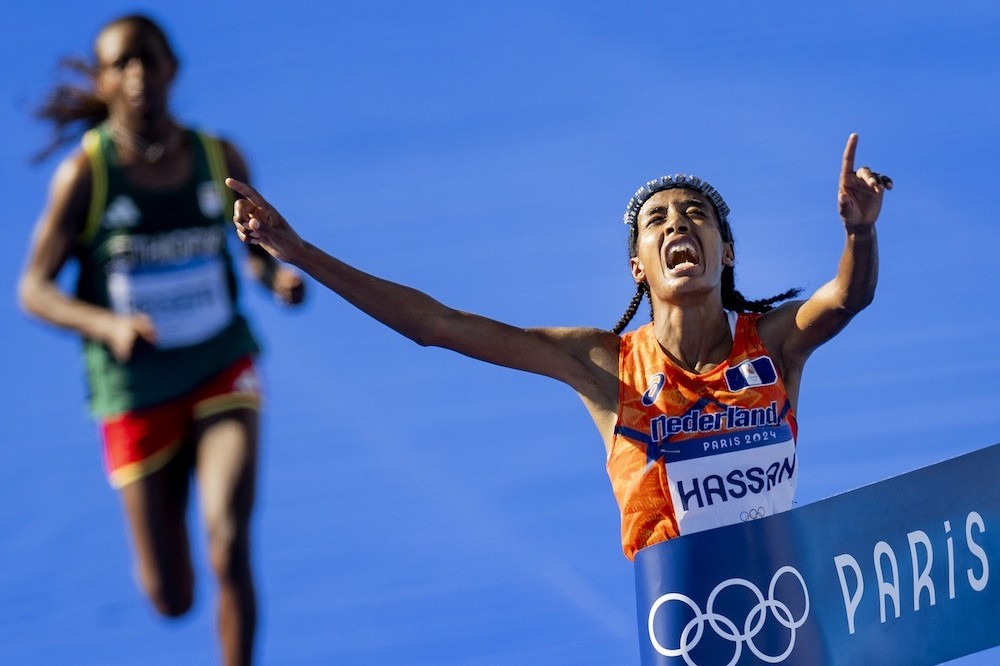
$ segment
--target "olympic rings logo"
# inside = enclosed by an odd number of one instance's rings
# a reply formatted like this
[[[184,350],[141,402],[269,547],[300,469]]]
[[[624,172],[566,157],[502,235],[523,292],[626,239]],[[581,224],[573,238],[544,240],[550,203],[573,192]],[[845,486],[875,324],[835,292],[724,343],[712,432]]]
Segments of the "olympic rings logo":
[[[744,643],[757,658],[764,662],[774,664],[783,662],[791,653],[794,648],[797,629],[803,625],[809,613],[809,596],[806,584],[802,576],[794,567],[784,566],[774,574],[769,584],[767,600],[756,585],[742,578],[731,578],[717,585],[708,598],[704,614],[695,602],[685,595],[678,593],[663,594],[653,604],[648,615],[648,633],[653,646],[659,654],[669,657],[682,657],[687,666],[698,666],[689,654],[698,644],[704,632],[706,621],[718,636],[735,644],[734,655],[726,666],[734,666],[740,659]],[[657,612],[661,606],[672,601],[683,603],[694,612],[694,616],[681,631],[678,648],[669,648],[662,645],[655,635],[654,622]],[[733,620],[715,611],[716,599],[722,591],[738,586],[751,591],[758,603],[750,609],[743,623],[742,633]],[[755,645],[754,640],[764,627],[769,615],[773,615],[778,623],[790,631],[788,647],[780,654],[772,656],[764,653]],[[800,617],[796,619],[786,604],[774,598],[775,589],[779,579],[786,574],[794,576],[801,586],[804,599],[804,608]]]
[[[766,511],[763,506],[758,508],[740,512],[740,518],[741,522],[746,522],[762,518],[766,516]]]

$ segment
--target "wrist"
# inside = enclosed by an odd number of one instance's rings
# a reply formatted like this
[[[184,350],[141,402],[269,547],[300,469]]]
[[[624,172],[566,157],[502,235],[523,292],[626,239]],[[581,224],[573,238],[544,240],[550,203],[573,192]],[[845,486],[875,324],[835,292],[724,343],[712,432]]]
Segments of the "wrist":
[[[875,229],[874,225],[868,224],[849,224],[845,222],[844,225],[847,236],[856,239],[861,239],[874,238],[875,234]]]
[[[94,323],[94,327],[91,333],[91,337],[104,344],[110,346],[115,338],[119,315],[110,310],[102,308],[97,316],[92,319]]]
[[[302,268],[306,265],[314,262],[315,256],[319,250],[313,245],[307,241],[299,238],[299,242],[295,244],[286,260],[286,262],[297,267]]]

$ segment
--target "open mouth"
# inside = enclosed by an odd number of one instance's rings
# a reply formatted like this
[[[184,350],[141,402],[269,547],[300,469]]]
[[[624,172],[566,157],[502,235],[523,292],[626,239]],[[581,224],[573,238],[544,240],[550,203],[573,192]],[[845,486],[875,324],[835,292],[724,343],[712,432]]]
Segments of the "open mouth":
[[[696,245],[692,240],[686,238],[676,241],[667,248],[666,263],[668,270],[673,270],[679,267],[686,266],[696,266],[700,264],[700,254]]]

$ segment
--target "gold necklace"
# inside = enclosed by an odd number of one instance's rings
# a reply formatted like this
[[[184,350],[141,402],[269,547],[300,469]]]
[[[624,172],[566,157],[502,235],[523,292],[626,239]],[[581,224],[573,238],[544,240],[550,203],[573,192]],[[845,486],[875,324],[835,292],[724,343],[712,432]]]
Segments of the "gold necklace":
[[[173,125],[170,134],[160,142],[149,142],[117,123],[111,122],[109,126],[111,134],[116,141],[125,144],[140,156],[146,163],[155,164],[179,145],[183,134],[177,125]]]

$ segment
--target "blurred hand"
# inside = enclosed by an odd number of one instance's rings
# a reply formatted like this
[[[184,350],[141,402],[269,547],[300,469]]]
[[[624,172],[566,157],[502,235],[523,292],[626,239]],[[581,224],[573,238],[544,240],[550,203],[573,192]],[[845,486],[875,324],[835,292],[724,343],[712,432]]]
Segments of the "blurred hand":
[[[271,290],[279,302],[285,305],[297,305],[303,302],[305,294],[305,285],[301,276],[298,272],[283,266],[278,266],[275,270],[272,279]]]
[[[156,331],[153,322],[146,314],[138,314],[123,316],[115,315],[110,326],[105,342],[115,359],[121,363],[126,363],[131,360],[141,346],[146,345],[154,345],[156,341]]]

